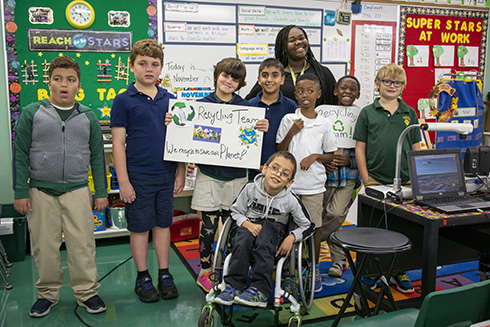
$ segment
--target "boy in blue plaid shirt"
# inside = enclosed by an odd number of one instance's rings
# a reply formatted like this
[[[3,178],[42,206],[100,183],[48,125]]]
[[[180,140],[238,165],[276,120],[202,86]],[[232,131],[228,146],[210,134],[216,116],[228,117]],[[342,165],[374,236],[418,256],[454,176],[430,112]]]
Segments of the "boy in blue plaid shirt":
[[[346,258],[341,248],[333,244],[328,241],[330,234],[340,229],[347,216],[349,208],[349,204],[353,190],[359,187],[361,183],[360,177],[355,156],[355,148],[339,148],[338,152],[343,154],[335,153],[333,161],[325,164],[327,172],[326,192],[324,194],[322,221],[322,241],[326,240],[329,246],[333,263],[328,272],[329,276],[334,277],[340,277],[347,267]],[[333,93],[338,99],[338,105],[345,106],[353,106],[353,102],[360,97],[360,82],[353,76],[348,75],[339,79]]]

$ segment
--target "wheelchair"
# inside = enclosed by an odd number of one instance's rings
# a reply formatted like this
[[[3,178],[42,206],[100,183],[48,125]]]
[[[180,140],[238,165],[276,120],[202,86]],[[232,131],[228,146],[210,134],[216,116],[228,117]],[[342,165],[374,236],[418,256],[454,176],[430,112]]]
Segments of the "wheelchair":
[[[315,255],[313,237],[309,238],[295,243],[288,257],[282,257],[276,262],[273,301],[269,300],[266,309],[274,309],[274,326],[279,326],[279,313],[283,308],[283,303],[290,301],[289,309],[292,315],[287,325],[291,327],[301,326],[303,317],[311,307],[313,302],[315,285]],[[211,277],[213,287],[206,297],[206,303],[203,308],[198,323],[199,327],[213,327],[215,311],[221,316],[221,323],[226,326],[232,322],[233,308],[237,303],[230,306],[214,303],[214,298],[227,287],[223,277],[227,274],[232,253],[231,242],[238,225],[230,218],[225,221],[216,246],[213,262],[213,270]]]

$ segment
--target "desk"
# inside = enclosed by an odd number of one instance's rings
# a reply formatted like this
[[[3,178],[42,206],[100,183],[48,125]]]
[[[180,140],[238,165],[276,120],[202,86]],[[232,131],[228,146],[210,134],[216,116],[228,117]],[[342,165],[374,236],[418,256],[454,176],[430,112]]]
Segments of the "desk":
[[[379,200],[360,193],[358,199],[358,226],[367,227],[379,227],[384,228],[386,222],[388,229],[402,233],[411,239],[414,245],[411,251],[401,254],[394,270],[409,270],[422,268],[421,291],[421,301],[431,292],[436,290],[436,270],[438,265],[443,265],[479,259],[478,251],[467,246],[468,244],[458,238],[459,230],[489,229],[490,221],[486,215],[476,212],[449,215],[429,210],[424,210],[419,206],[405,202],[400,204]],[[386,211],[387,218],[383,219]]]

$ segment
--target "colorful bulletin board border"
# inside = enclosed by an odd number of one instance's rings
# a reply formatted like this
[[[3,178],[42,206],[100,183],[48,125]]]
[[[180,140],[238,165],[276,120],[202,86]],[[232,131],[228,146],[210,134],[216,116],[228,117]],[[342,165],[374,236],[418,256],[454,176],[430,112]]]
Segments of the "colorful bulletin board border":
[[[37,100],[40,94],[31,89],[35,83],[40,88],[47,89],[49,62],[57,55],[68,55],[74,58],[79,64],[82,70],[82,88],[91,84],[93,89],[85,90],[85,99],[80,102],[89,105],[100,119],[108,122],[110,110],[112,105],[112,99],[98,99],[103,96],[96,90],[99,85],[111,83],[111,88],[127,87],[127,80],[129,76],[127,58],[113,54],[106,57],[98,51],[87,52],[89,59],[79,52],[75,53],[65,53],[56,51],[46,52],[36,50],[28,51],[26,43],[18,44],[19,40],[23,40],[25,36],[16,33],[19,29],[25,34],[24,28],[29,20],[28,16],[24,17],[23,7],[28,6],[27,2],[17,3],[13,0],[3,0],[4,10],[6,57],[8,68],[7,75],[9,87],[9,99],[11,131],[13,140],[15,126],[19,118],[22,107]],[[139,19],[144,19],[144,23],[148,23],[146,33],[134,32],[133,42],[146,37],[157,39],[158,24],[157,13],[157,0],[148,0],[146,11],[149,18],[145,19],[145,14]],[[60,24],[64,23],[64,14],[60,17],[60,7],[65,8],[64,4],[52,2],[51,11],[57,18],[50,24],[36,24],[36,28],[45,28],[61,30]],[[100,79],[101,71],[105,67],[110,77]],[[88,76],[96,76],[97,83],[90,83]],[[99,17],[99,24],[103,22],[108,23],[100,12]],[[135,23],[129,27],[140,29],[142,26]],[[112,62],[112,69],[107,68],[106,64],[108,60]],[[129,50],[121,54],[129,57]],[[110,31],[112,26],[107,26],[103,29]],[[125,66],[127,73],[120,73]],[[105,95],[115,91],[108,89]],[[106,12],[105,6],[101,11]],[[94,23],[93,28],[98,29]],[[93,56],[98,56],[97,61]],[[73,28],[73,32],[79,31]],[[23,52],[22,47],[27,48]]]
[[[406,86],[403,90],[403,100],[413,108],[417,108],[419,100],[428,98],[434,85],[439,83],[442,75],[451,73],[455,76],[469,74],[475,76],[483,76],[485,71],[488,19],[489,13],[487,8],[470,10],[466,9],[437,8],[427,7],[400,6],[399,29],[398,63],[405,69],[407,80]],[[482,125],[482,115],[478,114],[473,119],[476,128]],[[432,140],[436,139],[435,132],[428,132]],[[427,115],[427,119],[436,119]],[[460,144],[464,150],[467,146]]]
[[[439,16],[465,18],[477,18],[482,19],[480,50],[480,58],[478,67],[480,76],[484,76],[486,53],[487,34],[488,24],[488,12],[467,10],[448,9],[428,8],[419,7],[401,6],[400,9],[400,34],[399,41],[398,62],[400,65],[404,65],[405,57],[405,49],[406,45],[405,41],[407,33],[406,28],[406,23],[407,15],[429,15],[433,17]],[[455,31],[454,26],[450,31]],[[425,33],[432,32],[433,31],[426,31]],[[425,32],[422,28],[421,33]],[[425,38],[429,37],[428,33]]]

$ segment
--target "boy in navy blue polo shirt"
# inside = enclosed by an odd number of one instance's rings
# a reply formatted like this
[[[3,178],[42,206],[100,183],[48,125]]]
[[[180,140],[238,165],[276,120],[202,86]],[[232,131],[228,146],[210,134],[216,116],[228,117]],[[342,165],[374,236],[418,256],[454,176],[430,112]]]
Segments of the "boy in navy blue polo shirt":
[[[276,152],[276,136],[281,120],[286,114],[295,112],[297,106],[295,102],[288,98],[284,97],[279,87],[284,84],[285,76],[284,71],[284,67],[280,61],[274,58],[268,58],[263,61],[259,67],[258,84],[262,87],[262,91],[254,98],[248,101],[253,106],[266,108],[265,118],[269,121],[269,129],[264,135],[262,146],[261,160],[260,162],[261,166],[265,164],[270,156]],[[249,180],[253,180],[260,170],[249,170]]]
[[[130,233],[130,246],[137,270],[135,291],[142,302],[154,302],[159,300],[159,295],[153,285],[147,266],[148,238],[151,229],[159,267],[158,288],[163,299],[178,297],[178,291],[169,272],[170,228],[173,215],[173,194],[183,191],[185,171],[184,163],[163,161],[163,153],[166,133],[165,114],[168,110],[169,99],[175,97],[155,84],[161,72],[163,63],[163,50],[161,44],[151,39],[135,42],[130,57],[130,68],[134,75],[136,82],[132,83],[126,91],[115,97],[111,113],[111,129],[113,140],[113,156],[120,189],[120,196],[126,207],[126,217]]]

